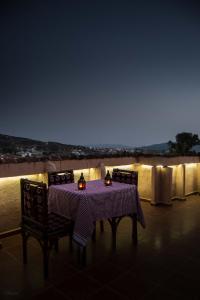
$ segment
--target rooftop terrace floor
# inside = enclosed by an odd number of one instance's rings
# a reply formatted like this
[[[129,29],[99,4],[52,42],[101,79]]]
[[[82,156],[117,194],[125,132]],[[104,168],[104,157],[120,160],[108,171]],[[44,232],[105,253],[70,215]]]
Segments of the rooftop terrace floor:
[[[52,253],[49,265],[49,279],[45,281],[43,277],[41,248],[34,239],[30,239],[28,245],[28,265],[24,267],[22,261],[21,236],[17,235],[2,240],[3,247],[0,251],[0,299],[50,299],[57,299],[61,300],[68,299],[144,299],[200,299],[199,277],[200,267],[200,196],[189,196],[186,201],[174,201],[172,206],[152,206],[148,203],[142,202],[147,228],[143,229],[138,224],[138,246],[134,246],[131,241],[131,221],[127,218],[121,221],[117,235],[117,249],[114,254],[111,249],[111,233],[109,224],[105,223],[105,233],[101,233],[97,227],[97,241],[89,243],[87,251],[87,266],[82,270],[77,262],[76,249],[71,255],[67,238],[60,240],[59,254]]]

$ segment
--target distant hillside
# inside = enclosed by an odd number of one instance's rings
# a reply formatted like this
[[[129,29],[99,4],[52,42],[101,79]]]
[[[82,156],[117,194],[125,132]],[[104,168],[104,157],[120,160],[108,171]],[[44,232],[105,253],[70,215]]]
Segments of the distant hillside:
[[[74,145],[66,145],[61,143],[53,142],[44,142],[27,138],[17,137],[6,135],[0,134],[0,154],[1,158],[0,162],[23,161],[31,160],[32,161],[45,160],[49,160],[53,159],[55,160],[67,158],[79,158],[91,154],[91,149],[87,147]]]
[[[168,152],[169,148],[168,143],[162,143],[158,144],[153,144],[148,146],[144,146],[135,148],[136,151],[141,151],[145,153],[163,153]]]
[[[54,160],[73,159],[94,158],[109,157],[113,157],[132,156],[140,154],[153,155],[164,155],[168,153],[168,144],[166,143],[157,144],[135,148],[133,147],[119,144],[115,145],[111,144],[95,145],[86,146],[78,145],[72,145],[64,144],[56,142],[45,142],[31,139],[27,138],[10,136],[8,135],[0,134],[0,163],[22,162],[27,161],[39,161]]]
[[[11,136],[7,135],[0,134],[0,150],[4,149],[7,150],[11,150],[13,147],[13,150],[20,150],[26,148],[34,148],[39,151],[41,150],[44,151],[52,152],[57,151],[61,152],[63,151],[75,149],[88,149],[87,147],[74,145],[66,145],[61,143],[53,142],[45,142],[31,139],[27,138]]]
[[[127,150],[119,148],[112,148],[106,149],[104,148],[100,149],[78,145],[71,145],[54,142],[44,142],[27,138],[10,136],[8,135],[0,134],[0,163],[22,162],[27,161],[39,161],[54,160],[71,159],[75,159],[107,157],[114,157],[127,156],[132,155],[132,151]]]

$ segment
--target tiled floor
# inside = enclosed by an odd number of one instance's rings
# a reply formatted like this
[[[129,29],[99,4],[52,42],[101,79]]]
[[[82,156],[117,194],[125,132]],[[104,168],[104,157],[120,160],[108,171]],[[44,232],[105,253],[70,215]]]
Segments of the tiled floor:
[[[87,266],[83,269],[77,263],[76,248],[71,255],[67,238],[61,240],[59,254],[51,253],[49,279],[45,282],[43,277],[41,249],[35,240],[30,239],[28,246],[28,264],[25,268],[22,262],[21,235],[2,240],[3,247],[0,251],[0,299],[50,299],[107,299],[111,300],[126,299],[200,299],[199,275],[200,271],[200,196],[191,196],[185,201],[174,201],[172,206],[166,207],[160,206],[156,207],[144,202],[142,204],[147,225],[145,230],[138,224],[138,231],[139,239],[137,247],[131,243],[131,223],[128,218],[123,220],[120,224],[117,235],[117,250],[114,254],[111,249],[111,234],[109,225],[105,223],[105,232],[101,233],[97,229],[97,243],[89,243],[87,251]]]

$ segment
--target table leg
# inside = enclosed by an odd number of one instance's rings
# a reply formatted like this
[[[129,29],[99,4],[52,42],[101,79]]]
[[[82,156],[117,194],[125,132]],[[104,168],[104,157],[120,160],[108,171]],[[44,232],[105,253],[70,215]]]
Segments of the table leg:
[[[79,245],[78,248],[78,262],[83,268],[86,264],[86,247],[82,246]]]
[[[104,224],[103,220],[100,220],[100,231],[103,232],[104,232]]]
[[[96,222],[94,222],[94,229],[92,235],[92,241],[94,241],[95,243],[96,239]]]
[[[135,245],[136,243],[137,245],[138,240],[137,233],[137,217],[135,213],[132,217],[132,239]]]

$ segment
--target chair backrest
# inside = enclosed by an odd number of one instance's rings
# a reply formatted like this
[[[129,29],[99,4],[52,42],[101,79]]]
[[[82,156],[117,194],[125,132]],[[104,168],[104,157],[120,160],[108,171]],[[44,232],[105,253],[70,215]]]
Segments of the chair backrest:
[[[46,225],[47,227],[48,219],[48,207],[47,188],[46,184],[41,182],[37,182],[22,178],[20,181],[21,187],[21,202],[22,222],[22,226],[24,222],[25,223],[31,226],[35,226],[40,228],[40,229],[45,227]]]
[[[133,184],[137,186],[138,184],[138,172],[134,171],[118,169],[119,168],[114,168],[112,174],[112,180],[115,181],[129,184]]]
[[[53,185],[65,184],[69,183],[73,183],[74,181],[74,175],[73,170],[63,170],[65,171],[53,172],[49,172],[48,175],[48,186]]]

